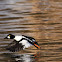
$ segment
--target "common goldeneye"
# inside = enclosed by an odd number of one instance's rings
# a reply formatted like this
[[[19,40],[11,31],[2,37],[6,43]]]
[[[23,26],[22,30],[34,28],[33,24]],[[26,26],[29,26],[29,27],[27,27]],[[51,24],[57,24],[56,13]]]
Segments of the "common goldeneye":
[[[11,51],[14,52],[22,50],[31,46],[35,46],[36,48],[40,49],[40,47],[34,38],[27,36],[23,35],[19,36],[16,36],[12,34],[8,34],[4,39],[14,39],[13,42],[12,41],[9,45],[8,43],[8,47],[6,49]]]

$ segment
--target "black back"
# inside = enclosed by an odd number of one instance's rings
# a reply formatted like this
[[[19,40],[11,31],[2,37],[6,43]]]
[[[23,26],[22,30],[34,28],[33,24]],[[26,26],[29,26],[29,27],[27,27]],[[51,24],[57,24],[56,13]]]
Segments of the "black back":
[[[21,36],[27,37],[25,39],[30,43],[33,45],[34,45],[34,43],[38,45],[38,44],[34,38],[32,37],[27,36],[23,35]]]

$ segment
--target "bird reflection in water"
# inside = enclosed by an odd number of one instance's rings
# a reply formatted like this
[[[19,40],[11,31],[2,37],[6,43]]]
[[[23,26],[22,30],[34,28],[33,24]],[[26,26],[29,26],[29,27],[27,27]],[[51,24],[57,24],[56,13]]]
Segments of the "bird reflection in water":
[[[5,56],[5,60],[11,62],[35,62],[39,60],[40,54],[41,53],[33,54],[15,54],[8,53],[4,54]],[[9,60],[6,60],[7,59]]]
[[[26,54],[22,54],[18,56],[15,58],[16,62],[33,62],[34,60],[34,62],[38,60],[40,56],[40,52],[39,54],[32,54],[34,55]]]

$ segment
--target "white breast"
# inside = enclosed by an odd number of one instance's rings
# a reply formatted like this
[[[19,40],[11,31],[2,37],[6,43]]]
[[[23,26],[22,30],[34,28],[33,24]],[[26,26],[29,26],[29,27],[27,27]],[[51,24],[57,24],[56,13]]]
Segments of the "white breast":
[[[23,49],[27,48],[33,45],[31,44],[26,40],[23,40],[18,43],[22,43],[23,46],[24,44],[24,48]]]
[[[17,41],[20,41],[23,37],[24,36],[15,36],[15,38],[13,38]]]

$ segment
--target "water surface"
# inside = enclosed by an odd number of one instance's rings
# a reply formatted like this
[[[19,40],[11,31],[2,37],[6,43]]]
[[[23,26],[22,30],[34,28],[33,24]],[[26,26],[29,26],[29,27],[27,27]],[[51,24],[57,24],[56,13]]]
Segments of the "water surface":
[[[16,62],[14,61],[21,62],[61,62],[62,60],[62,37],[61,39],[62,35],[62,1],[60,0],[0,0],[0,62]],[[24,54],[18,53],[20,54],[15,53],[15,54],[10,52],[5,49],[6,46],[10,43],[11,43],[12,40],[4,40],[4,37],[8,34],[11,33],[15,35],[26,35],[34,37],[39,44],[41,48],[40,52],[38,52],[34,54],[28,53],[30,54],[26,53],[22,53]],[[33,52],[33,50],[37,51],[35,49],[31,49]]]

